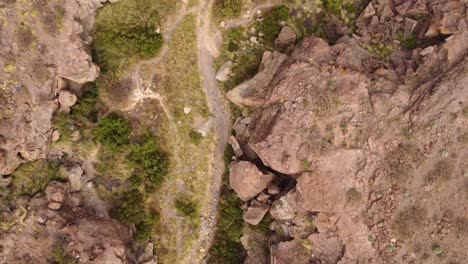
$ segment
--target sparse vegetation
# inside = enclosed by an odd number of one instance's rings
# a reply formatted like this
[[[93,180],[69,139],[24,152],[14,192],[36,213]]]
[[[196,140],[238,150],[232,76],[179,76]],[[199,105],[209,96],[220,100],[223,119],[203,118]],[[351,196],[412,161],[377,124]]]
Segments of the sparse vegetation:
[[[145,194],[139,187],[130,185],[123,188],[119,192],[114,195],[113,202],[113,207],[111,211],[112,217],[127,225],[135,225],[136,231],[135,238],[139,241],[144,241],[150,238],[154,227],[159,221],[159,214],[156,212],[148,208],[145,204],[146,199]]]
[[[231,188],[230,190],[226,182],[222,187],[220,194],[219,213],[216,234],[212,245],[207,263],[220,264],[226,264],[231,263],[233,264],[242,263],[244,258],[243,247],[240,242],[242,234],[243,223],[242,214],[243,213],[241,208],[242,202]],[[229,146],[224,153],[224,160],[227,168],[233,154],[233,151]],[[223,177],[227,178],[227,171]]]
[[[15,196],[24,195],[33,196],[37,193],[44,192],[49,183],[54,180],[63,181],[65,178],[61,173],[59,169],[59,162],[57,161],[40,160],[38,161],[32,162],[22,165],[18,168],[15,171],[12,175],[13,179],[13,188]]]
[[[360,202],[362,198],[362,195],[356,188],[352,187],[354,188],[350,188],[346,193],[346,197],[347,201],[352,203],[356,203]]]
[[[198,208],[197,204],[188,197],[186,196],[182,196],[177,199],[176,199],[174,203],[175,207],[179,213],[187,217],[195,218],[198,214]]]
[[[78,263],[77,260],[65,252],[65,248],[70,239],[69,236],[65,235],[59,235],[53,247],[53,249],[51,255],[51,263],[58,264],[74,264]]]
[[[99,123],[93,130],[93,134],[97,141],[103,145],[106,148],[112,151],[118,151],[124,146],[128,144],[130,135],[132,130],[130,122],[124,117],[116,113],[111,113],[103,118]]]
[[[404,32],[398,32],[397,37],[402,47],[407,50],[412,50],[416,48],[421,44],[421,40],[415,35],[417,34],[412,33],[408,36],[405,37],[403,33]]]
[[[192,129],[192,130],[189,131],[189,134],[190,140],[194,145],[198,146],[201,142],[201,141],[203,138],[202,134]]]
[[[409,239],[414,233],[417,228],[418,227],[425,224],[427,215],[427,210],[422,207],[418,205],[412,205],[404,208],[397,214],[394,220],[391,225],[391,227],[396,234],[402,239]]]
[[[279,5],[281,6],[276,6],[272,8],[269,12],[265,14],[263,20],[257,22],[255,26],[258,31],[263,33],[262,41],[265,46],[270,48],[274,47],[274,41],[278,35],[282,27],[281,22],[284,22],[288,20],[290,11],[289,8],[283,5]]]
[[[384,59],[388,58],[393,51],[392,47],[387,45],[384,43],[371,43],[364,47],[369,51],[369,52],[374,54],[383,59]]]
[[[269,212],[267,212],[267,213],[258,225],[254,226],[251,225],[250,227],[254,230],[264,235],[268,235],[268,234],[270,231],[269,226],[273,221],[273,220]]]
[[[242,8],[242,0],[216,0],[214,4],[214,12],[217,17],[221,19],[234,18],[239,16],[241,12]]]
[[[426,183],[430,184],[433,183],[442,183],[448,181],[454,169],[454,168],[453,164],[448,161],[450,160],[444,159],[442,160],[441,160],[436,163],[434,168],[430,171],[428,173],[426,177]]]

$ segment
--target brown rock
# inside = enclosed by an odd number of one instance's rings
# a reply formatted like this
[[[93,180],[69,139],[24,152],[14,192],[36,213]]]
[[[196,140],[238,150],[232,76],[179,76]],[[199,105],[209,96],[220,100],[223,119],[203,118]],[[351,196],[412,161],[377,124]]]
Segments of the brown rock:
[[[337,238],[332,236],[328,236],[325,234],[313,234],[308,238],[311,242],[313,247],[312,254],[312,260],[319,263],[337,263],[343,257],[344,251],[344,246],[342,242]]]
[[[284,26],[281,30],[276,40],[275,41],[275,46],[278,48],[286,48],[290,47],[294,45],[297,37],[295,32],[292,27],[288,26]]]
[[[234,190],[243,201],[247,201],[253,198],[259,193],[264,190],[273,179],[274,175],[270,173],[264,174],[252,163],[245,161],[236,161],[229,164],[230,174],[229,179],[231,188],[235,189]]]
[[[47,186],[46,191],[46,195],[49,202],[56,202],[61,203],[65,200],[66,188],[67,190],[66,184],[60,182],[54,181]]]
[[[250,205],[245,213],[243,217],[244,221],[252,225],[255,225],[259,224],[265,215],[267,213],[270,206],[268,204],[262,203],[256,200],[252,200]]]
[[[285,242],[282,242],[277,245],[272,246],[270,249],[271,260],[270,264],[292,264],[290,263],[305,264],[310,263],[310,259],[311,253],[313,247],[312,244],[303,244],[297,239]]]
[[[61,91],[59,94],[59,102],[62,109],[67,109],[75,104],[77,100],[77,96],[72,93],[68,91]]]

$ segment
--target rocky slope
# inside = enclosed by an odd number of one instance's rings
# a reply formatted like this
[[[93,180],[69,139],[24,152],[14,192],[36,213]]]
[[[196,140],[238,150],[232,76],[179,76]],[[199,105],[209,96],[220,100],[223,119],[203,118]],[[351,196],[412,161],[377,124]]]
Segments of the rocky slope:
[[[100,199],[89,177],[93,170],[77,160],[66,159],[48,152],[51,140],[57,141],[60,135],[53,131],[52,126],[54,114],[62,111],[68,112],[76,102],[83,84],[94,81],[99,73],[99,69],[91,60],[89,45],[92,40],[90,33],[93,27],[96,10],[109,0],[80,0],[70,1],[56,0],[16,1],[0,1],[0,175],[1,200],[0,209],[0,263],[105,263],[153,263],[153,246],[150,242],[136,254],[129,252],[129,245],[132,241],[131,232],[120,223],[109,218],[107,205]],[[32,199],[21,195],[11,208],[2,204],[11,202],[9,185],[11,181],[10,175],[20,164],[46,159],[61,164],[60,171],[65,173],[67,183],[54,181],[50,183],[44,193],[33,193]],[[44,180],[40,175],[43,171],[31,171],[38,177],[30,179],[34,187],[41,186]]]
[[[332,47],[323,39],[312,37],[306,38],[298,44],[290,56],[268,52],[264,54],[259,74],[228,93],[228,98],[235,104],[254,109],[249,117],[238,120],[235,125],[236,137],[231,142],[241,161],[233,161],[230,167],[230,183],[241,199],[247,202],[244,220],[253,225],[258,224],[268,210],[273,220],[267,237],[246,227],[242,241],[248,253],[245,263],[437,263],[463,263],[467,258],[467,187],[468,68],[467,64],[468,36],[467,3],[460,1],[419,1],[372,1],[356,21],[356,35],[343,37]],[[285,175],[297,183],[292,189],[281,180]],[[417,47],[409,47],[407,42],[418,38]],[[281,193],[271,191],[282,186]],[[276,179],[272,179],[271,172],[277,174]]]
[[[19,164],[46,157],[47,151],[47,144],[52,132],[51,125],[53,112],[60,106],[66,111],[76,100],[76,96],[67,92],[68,89],[78,93],[81,85],[87,82],[94,81],[100,71],[91,61],[88,46],[91,40],[89,34],[93,25],[95,11],[107,0],[46,1],[38,0],[36,1],[3,1],[0,5],[1,18],[0,63],[2,70],[0,77],[0,175],[9,175]]]

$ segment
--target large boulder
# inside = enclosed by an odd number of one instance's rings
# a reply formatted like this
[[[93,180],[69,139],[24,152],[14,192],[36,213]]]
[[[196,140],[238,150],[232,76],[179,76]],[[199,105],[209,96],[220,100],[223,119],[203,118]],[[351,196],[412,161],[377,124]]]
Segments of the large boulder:
[[[229,166],[230,173],[229,178],[230,185],[241,199],[244,201],[247,201],[253,198],[267,187],[274,177],[274,175],[270,173],[263,173],[257,168],[255,164],[247,161],[233,161]]]

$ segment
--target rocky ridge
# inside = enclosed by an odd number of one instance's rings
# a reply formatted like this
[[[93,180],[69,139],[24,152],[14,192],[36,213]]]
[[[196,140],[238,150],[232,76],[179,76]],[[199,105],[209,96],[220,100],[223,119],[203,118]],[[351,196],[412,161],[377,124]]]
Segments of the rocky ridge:
[[[244,220],[255,226],[265,214],[263,208],[268,208],[272,219],[267,238],[247,227],[242,240],[247,253],[246,263],[392,263],[437,263],[442,259],[452,263],[462,263],[466,256],[466,199],[467,113],[468,86],[466,56],[468,52],[467,37],[466,3],[451,1],[372,1],[356,21],[357,32],[351,37],[344,36],[333,47],[321,38],[309,37],[299,43],[290,56],[268,52],[264,54],[259,74],[228,93],[228,98],[236,105],[250,107],[253,111],[249,117],[237,120],[234,126],[236,137],[230,141],[242,161],[233,161],[231,168],[243,164],[244,170],[231,171],[231,186],[244,201],[249,200],[245,193],[253,186],[260,186],[266,179],[256,175],[266,174],[286,175],[298,182],[292,190],[282,189],[279,195],[271,196],[270,189],[256,190],[259,195],[246,204]],[[257,166],[260,172],[252,175],[252,166]],[[409,40],[419,43],[414,47],[409,47]],[[270,249],[268,255],[257,247]],[[249,182],[248,188],[237,188]]]

